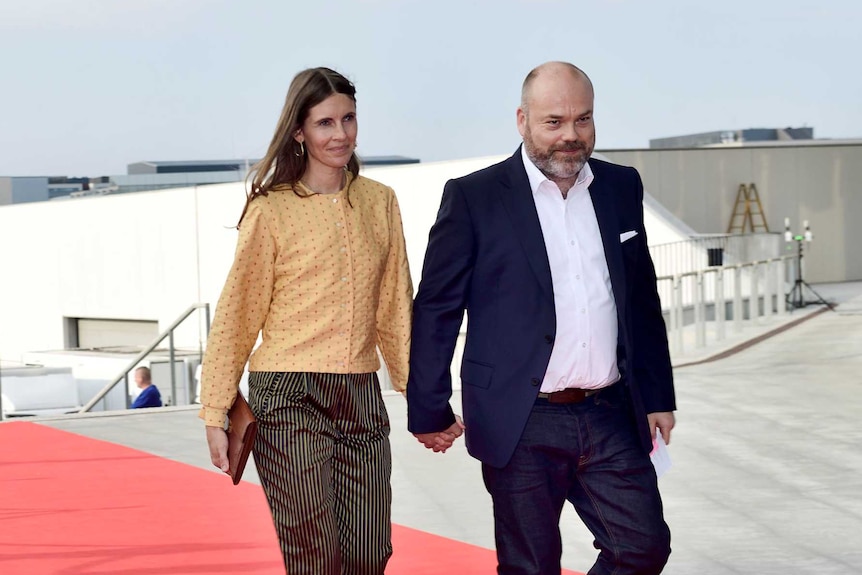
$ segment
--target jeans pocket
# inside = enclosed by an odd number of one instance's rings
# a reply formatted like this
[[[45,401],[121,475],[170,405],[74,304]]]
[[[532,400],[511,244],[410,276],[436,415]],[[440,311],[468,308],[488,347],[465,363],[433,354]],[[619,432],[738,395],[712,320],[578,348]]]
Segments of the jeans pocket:
[[[615,384],[599,392],[592,397],[594,405],[608,409],[619,410],[626,408],[628,403],[628,397],[626,392],[619,384]]]

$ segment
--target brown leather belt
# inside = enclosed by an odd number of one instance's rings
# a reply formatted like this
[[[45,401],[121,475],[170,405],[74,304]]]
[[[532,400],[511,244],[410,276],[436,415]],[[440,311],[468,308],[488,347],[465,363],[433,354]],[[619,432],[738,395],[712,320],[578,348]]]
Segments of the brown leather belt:
[[[547,399],[549,403],[567,404],[578,403],[599,392],[605,388],[594,389],[567,388],[556,392],[548,393],[539,392],[538,398]]]

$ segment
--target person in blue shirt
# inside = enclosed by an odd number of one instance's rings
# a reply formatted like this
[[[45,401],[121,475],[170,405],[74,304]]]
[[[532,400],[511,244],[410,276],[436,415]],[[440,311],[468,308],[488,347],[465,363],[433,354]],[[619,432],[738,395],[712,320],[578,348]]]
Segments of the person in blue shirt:
[[[162,407],[162,400],[158,388],[152,384],[150,368],[141,366],[135,370],[135,384],[142,390],[131,406],[133,408]]]

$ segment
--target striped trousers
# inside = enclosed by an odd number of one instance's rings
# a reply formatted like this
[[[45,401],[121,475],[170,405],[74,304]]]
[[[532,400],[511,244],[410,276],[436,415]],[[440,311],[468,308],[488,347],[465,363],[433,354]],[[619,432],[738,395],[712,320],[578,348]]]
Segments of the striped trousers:
[[[249,377],[249,403],[259,422],[259,430],[253,452],[258,473],[271,510],[288,575],[382,575],[391,553],[391,453],[389,439],[390,426],[376,374],[338,374],[283,372],[250,372]]]

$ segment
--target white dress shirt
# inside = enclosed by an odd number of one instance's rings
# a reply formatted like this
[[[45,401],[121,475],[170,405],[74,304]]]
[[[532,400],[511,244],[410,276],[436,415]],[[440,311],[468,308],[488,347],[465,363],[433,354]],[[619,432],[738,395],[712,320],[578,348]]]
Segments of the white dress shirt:
[[[556,313],[556,335],[550,361],[541,386],[541,391],[547,393],[569,388],[598,389],[615,383],[620,377],[617,364],[617,347],[618,333],[617,312],[600,231],[588,188],[594,178],[589,164],[585,164],[575,184],[564,199],[558,186],[547,178],[528,157],[522,145],[522,155],[538,214],[550,265]]]

